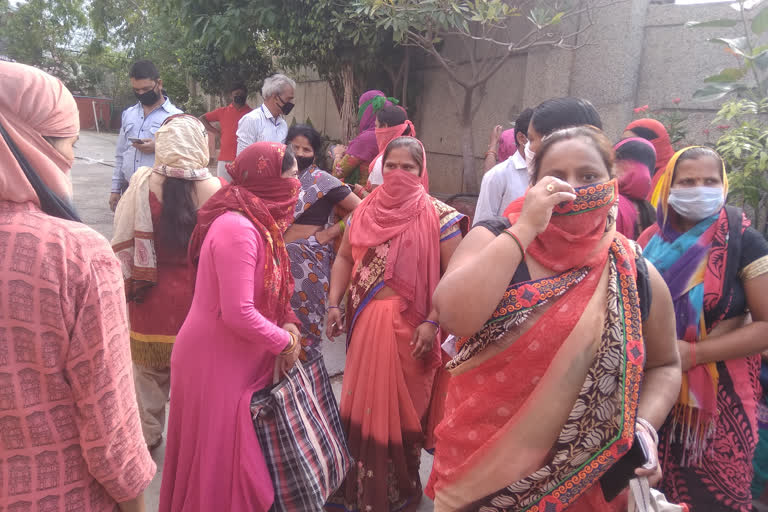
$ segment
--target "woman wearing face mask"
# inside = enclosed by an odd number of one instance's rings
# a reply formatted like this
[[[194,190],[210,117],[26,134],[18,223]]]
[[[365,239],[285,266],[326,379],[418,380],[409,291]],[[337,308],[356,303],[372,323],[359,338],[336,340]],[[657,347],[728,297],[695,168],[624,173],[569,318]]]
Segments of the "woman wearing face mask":
[[[284,235],[291,263],[291,271],[295,284],[294,293],[290,303],[301,322],[302,346],[318,347],[322,337],[322,324],[325,318],[331,266],[334,258],[333,244],[346,230],[345,219],[337,219],[334,210],[335,205],[346,211],[352,211],[360,204],[360,199],[346,186],[341,181],[315,166],[314,162],[322,142],[320,134],[313,128],[307,125],[295,125],[288,130],[287,144],[291,146],[296,156],[301,187],[294,213],[294,221]]]
[[[2,510],[86,510],[96,512],[145,510],[143,493],[153,478],[156,469],[142,437],[131,374],[128,326],[123,315],[126,307],[120,266],[106,239],[81,223],[69,203],[73,191],[69,175],[74,158],[73,146],[79,133],[78,110],[72,95],[58,79],[32,67],[0,61],[0,83],[4,84],[0,104],[0,293],[2,299],[0,327],[0,436],[2,440],[0,478],[4,483],[0,504]]]
[[[684,373],[683,386],[676,405],[660,433],[660,451],[664,474],[662,487],[668,497],[691,505],[693,510],[720,511],[752,511],[750,488],[752,476],[752,459],[757,440],[756,401],[759,391],[760,353],[768,348],[768,245],[759,233],[752,229],[740,209],[723,205],[729,189],[723,161],[712,148],[692,147],[675,153],[652,195],[658,200],[657,223],[643,233],[639,241],[645,246],[645,255],[660,271],[671,291],[676,313],[678,347]]]
[[[359,99],[359,109],[358,113],[359,131],[358,135],[350,141],[348,146],[339,145],[333,146],[330,150],[330,155],[333,162],[332,171],[334,176],[350,184],[366,185],[368,178],[370,165],[379,152],[375,132],[376,113],[385,106],[398,102],[392,98],[387,98],[383,92],[376,90],[371,90],[364,93]]]
[[[189,256],[196,269],[195,293],[190,311],[177,337],[171,360],[171,396],[167,444],[159,511],[166,512],[217,510],[267,512],[274,501],[274,487],[251,420],[250,403],[253,393],[271,384],[276,364],[285,372],[296,362],[300,349],[299,333],[290,304],[293,284],[282,234],[291,222],[299,189],[296,161],[290,148],[278,143],[256,142],[240,153],[228,170],[233,179],[232,184],[221,189],[198,211],[198,223],[190,241]]]
[[[655,212],[652,206],[646,201],[651,189],[651,176],[655,165],[656,155],[653,145],[645,139],[639,138],[630,138],[621,141],[614,146],[616,157],[616,171],[620,195],[616,223],[618,231],[634,241],[644,230],[655,222]]]
[[[424,427],[435,371],[441,360],[436,313],[432,305],[432,293],[469,223],[464,216],[428,195],[428,177],[423,146],[416,138],[400,137],[389,143],[383,157],[384,184],[373,191],[354,212],[332,271],[327,330],[330,338],[342,332],[341,300],[350,284],[346,307],[347,357],[340,406],[342,419],[352,455],[357,462],[336,496],[329,502],[334,510],[365,510],[374,512],[415,511],[423,495],[419,474],[420,453],[424,442]]]
[[[453,357],[448,366],[451,375],[444,418],[436,430],[435,461],[428,491],[435,498],[435,511],[473,510],[494,511],[527,509],[531,507],[574,512],[627,510],[626,500],[619,497],[607,503],[598,480],[630,449],[636,431],[648,440],[649,455],[654,456],[653,429],[661,426],[674,402],[680,383],[680,363],[675,349],[674,320],[670,297],[659,274],[644,262],[636,245],[614,230],[617,192],[610,141],[595,127],[577,127],[553,132],[537,149],[530,190],[507,208],[508,218],[479,222],[458,248],[433,297],[441,325],[461,338],[444,346]],[[637,469],[637,474],[659,478],[652,460],[648,468]]]

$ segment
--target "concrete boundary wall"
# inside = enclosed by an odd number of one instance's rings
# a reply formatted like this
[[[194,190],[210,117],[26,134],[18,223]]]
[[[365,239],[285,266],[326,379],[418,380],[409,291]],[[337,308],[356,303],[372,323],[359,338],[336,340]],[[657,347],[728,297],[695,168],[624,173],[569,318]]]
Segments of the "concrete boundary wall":
[[[518,112],[548,98],[569,95],[580,96],[592,101],[601,113],[606,133],[613,139],[618,139],[627,123],[633,119],[633,108],[649,104],[651,109],[676,108],[689,115],[688,142],[715,141],[718,135],[717,129],[710,124],[719,104],[693,100],[692,95],[702,84],[702,80],[723,68],[735,65],[734,58],[719,45],[705,42],[710,37],[733,37],[739,34],[736,29],[685,29],[684,22],[692,20],[704,21],[720,18],[737,18],[738,13],[725,3],[701,5],[650,4],[648,0],[626,0],[599,11],[594,18],[594,24],[578,43],[589,43],[578,50],[540,49],[512,58],[490,82],[483,93],[483,103],[473,125],[477,166],[481,166],[491,128],[498,123],[510,128]],[[446,74],[433,61],[413,71],[423,78],[424,88],[418,103],[417,131],[427,147],[432,190],[438,194],[453,194],[461,191],[462,169],[459,126],[456,117],[455,104],[449,93]],[[309,70],[298,76],[297,105],[293,116],[301,123],[310,117],[315,127],[335,139],[340,135],[340,119],[328,85]]]

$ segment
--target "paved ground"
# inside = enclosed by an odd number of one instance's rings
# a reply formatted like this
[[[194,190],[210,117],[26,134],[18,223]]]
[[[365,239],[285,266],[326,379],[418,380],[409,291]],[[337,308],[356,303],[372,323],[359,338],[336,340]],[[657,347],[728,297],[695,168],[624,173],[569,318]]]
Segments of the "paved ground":
[[[109,239],[111,238],[113,215],[108,206],[111,178],[114,167],[114,153],[117,136],[113,134],[101,134],[83,131],[75,148],[76,158],[72,171],[72,178],[74,189],[74,203],[84,222]],[[333,342],[326,340],[323,346],[323,352],[329,372],[337,377],[333,378],[334,389],[338,398],[341,386],[341,374],[344,363],[344,343],[340,340]],[[147,510],[151,512],[157,511],[165,448],[164,444],[153,453],[153,457],[158,467],[158,473],[146,492]],[[425,453],[422,459],[422,480],[425,484],[432,465],[432,457]],[[418,512],[427,512],[433,509],[430,501],[426,497]]]

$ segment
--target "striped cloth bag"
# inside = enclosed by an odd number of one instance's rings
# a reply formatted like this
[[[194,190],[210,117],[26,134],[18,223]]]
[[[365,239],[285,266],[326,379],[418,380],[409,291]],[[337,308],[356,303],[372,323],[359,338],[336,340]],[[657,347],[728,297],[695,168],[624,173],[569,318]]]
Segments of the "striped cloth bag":
[[[254,393],[251,403],[251,411],[255,429],[275,487],[275,498],[272,510],[276,512],[321,511],[326,500],[342,483],[352,464],[341,423],[338,407],[321,353],[314,352],[306,363],[298,364],[288,372],[283,380],[271,387]]]

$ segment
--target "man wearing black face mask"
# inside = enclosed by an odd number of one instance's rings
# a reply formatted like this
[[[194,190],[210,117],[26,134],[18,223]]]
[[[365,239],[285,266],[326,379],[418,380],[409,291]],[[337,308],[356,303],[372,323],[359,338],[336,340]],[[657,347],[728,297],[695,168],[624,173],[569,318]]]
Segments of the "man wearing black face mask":
[[[253,109],[246,104],[247,94],[247,87],[242,83],[235,83],[231,88],[232,103],[228,106],[219,108],[203,115],[199,118],[210,132],[221,136],[221,146],[218,159],[217,175],[231,182],[231,178],[226,169],[226,165],[235,159],[237,147],[237,138],[236,134],[239,120]],[[219,122],[219,129],[214,127],[210,122]]]
[[[111,192],[109,200],[110,208],[114,211],[123,191],[127,188],[131,177],[140,166],[154,166],[155,147],[154,134],[168,116],[183,113],[163,95],[163,85],[156,67],[151,61],[142,60],[134,63],[129,73],[130,83],[138,102],[124,111],[122,115],[122,123],[117,145]]]
[[[266,79],[262,88],[262,96],[264,100],[262,105],[240,119],[236,133],[237,139],[237,154],[250,145],[256,142],[275,142],[284,143],[288,130],[288,126],[284,116],[289,115],[294,106],[295,82],[283,74],[276,74]]]

